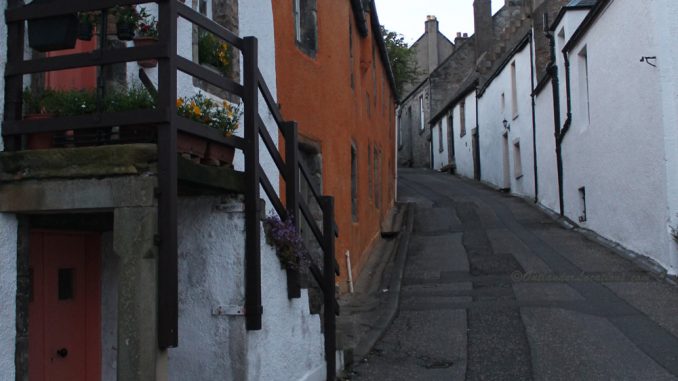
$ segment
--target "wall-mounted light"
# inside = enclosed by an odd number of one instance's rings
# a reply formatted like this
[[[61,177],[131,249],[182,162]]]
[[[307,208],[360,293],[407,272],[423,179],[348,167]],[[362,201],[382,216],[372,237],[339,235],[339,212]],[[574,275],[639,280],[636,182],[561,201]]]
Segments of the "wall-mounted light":
[[[503,123],[504,128],[509,131],[510,131],[510,127],[511,127],[509,123],[505,118],[502,123]]]
[[[640,62],[644,62],[651,66],[656,67],[657,67],[655,63],[650,62],[650,60],[656,61],[657,57],[655,56],[643,56],[642,58],[641,56]]]

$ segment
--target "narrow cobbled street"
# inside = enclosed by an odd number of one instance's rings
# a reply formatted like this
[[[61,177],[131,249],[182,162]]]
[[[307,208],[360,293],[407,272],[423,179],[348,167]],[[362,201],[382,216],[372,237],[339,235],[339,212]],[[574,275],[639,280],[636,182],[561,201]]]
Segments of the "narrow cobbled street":
[[[399,176],[399,201],[415,203],[415,215],[397,316],[367,357],[355,365],[352,380],[678,380],[678,288],[656,279],[635,264],[579,233],[565,228],[527,201],[495,191],[472,181],[427,170],[402,169]]]

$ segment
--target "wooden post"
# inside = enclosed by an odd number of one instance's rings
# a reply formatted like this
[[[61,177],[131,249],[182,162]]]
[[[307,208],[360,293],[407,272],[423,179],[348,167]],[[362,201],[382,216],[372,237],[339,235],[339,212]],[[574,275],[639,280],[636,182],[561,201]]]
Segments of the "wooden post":
[[[158,71],[159,85],[157,102],[162,107],[166,107],[169,113],[169,123],[164,123],[158,126],[158,157],[159,173],[158,228],[159,234],[158,289],[158,344],[161,349],[176,347],[178,343],[178,279],[177,246],[177,210],[178,192],[177,155],[176,151],[177,141],[176,114],[177,80],[176,50],[177,44],[177,1],[164,1],[159,3],[159,22],[158,26],[160,40],[165,41],[168,51],[165,58],[160,58]]]
[[[245,216],[246,242],[245,289],[246,329],[251,330],[260,330],[262,326],[261,275],[260,247],[261,229],[260,220],[261,216],[260,205],[259,140],[258,108],[258,40],[253,37],[246,37],[243,41],[244,71],[244,95],[245,139],[246,143],[245,156],[245,178],[247,191],[245,195]]]
[[[10,121],[21,120],[22,111],[23,81],[23,75],[13,75],[6,78],[5,89],[5,98],[4,121]],[[19,22],[12,22],[7,25],[7,64],[17,66],[23,61],[25,40],[24,21]],[[16,135],[4,138],[5,150],[10,151],[14,151],[22,149],[22,141],[21,136]],[[8,8],[16,8],[24,5],[23,0],[8,0]]]
[[[297,124],[294,122],[285,122],[283,126],[285,142],[285,157],[286,171],[285,175],[286,187],[286,193],[285,193],[288,218],[292,218],[296,227],[297,231],[300,231],[299,208],[299,204],[298,200],[299,194],[299,186],[298,137]],[[289,299],[300,298],[301,294],[300,279],[300,274],[299,269],[287,269],[287,287]]]

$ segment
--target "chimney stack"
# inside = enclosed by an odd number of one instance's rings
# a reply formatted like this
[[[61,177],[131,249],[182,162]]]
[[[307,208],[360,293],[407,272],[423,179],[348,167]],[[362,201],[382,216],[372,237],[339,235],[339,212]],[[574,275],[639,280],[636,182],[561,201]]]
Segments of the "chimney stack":
[[[468,40],[468,33],[457,32],[454,41],[455,48],[459,46],[459,44],[463,43],[467,38]]]
[[[428,15],[425,25],[426,29],[428,54],[428,73],[430,74],[437,67],[439,63],[438,40],[439,24],[436,17],[432,15]]]
[[[474,25],[475,33],[476,55],[476,61],[485,52],[490,49],[493,37],[493,28],[491,4],[491,0],[474,0]]]

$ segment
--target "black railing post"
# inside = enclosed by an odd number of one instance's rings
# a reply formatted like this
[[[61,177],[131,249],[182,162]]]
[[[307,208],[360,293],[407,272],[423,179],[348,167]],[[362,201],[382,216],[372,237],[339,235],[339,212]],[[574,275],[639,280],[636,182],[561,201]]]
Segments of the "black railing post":
[[[335,304],[336,300],[335,295],[335,250],[334,207],[334,197],[324,196],[320,198],[323,215],[323,236],[324,240],[323,245],[324,256],[323,267],[324,303],[324,326],[325,348],[325,355],[327,366],[327,381],[336,381],[336,315]]]
[[[260,330],[262,325],[261,277],[260,242],[260,199],[259,146],[258,101],[258,43],[256,38],[252,37],[243,38],[244,74],[243,82],[244,88],[244,108],[246,149],[244,150],[245,158],[245,175],[246,179],[245,212],[246,245],[245,250],[245,291],[246,329],[251,330]]]
[[[20,120],[22,115],[23,79],[23,75],[13,75],[5,78],[5,97],[4,120],[9,121]],[[23,59],[24,53],[24,21],[20,22],[12,22],[7,25],[7,65],[19,65]],[[10,151],[22,150],[21,135],[4,138],[5,150]],[[20,7],[25,3],[21,0],[8,0],[8,8]]]
[[[298,197],[299,199],[299,181],[298,134],[296,122],[285,122],[282,127],[283,127],[285,142],[285,157],[286,171],[285,175],[286,187],[286,206],[288,218],[292,218],[296,227],[297,231],[300,231],[299,206]],[[299,269],[287,269],[287,287],[289,299],[300,298],[301,294],[300,275]]]
[[[177,38],[177,2],[172,0],[159,1],[159,35],[161,40],[166,41],[168,51],[165,58],[160,58],[158,73],[159,83],[157,103],[162,107],[167,107],[169,114],[169,123],[164,123],[158,126],[158,155],[159,177],[158,224],[159,238],[158,279],[158,342],[160,349],[178,346],[178,275],[177,252],[177,203],[178,199],[177,138],[177,116],[176,109],[177,87],[177,67],[176,60]]]

